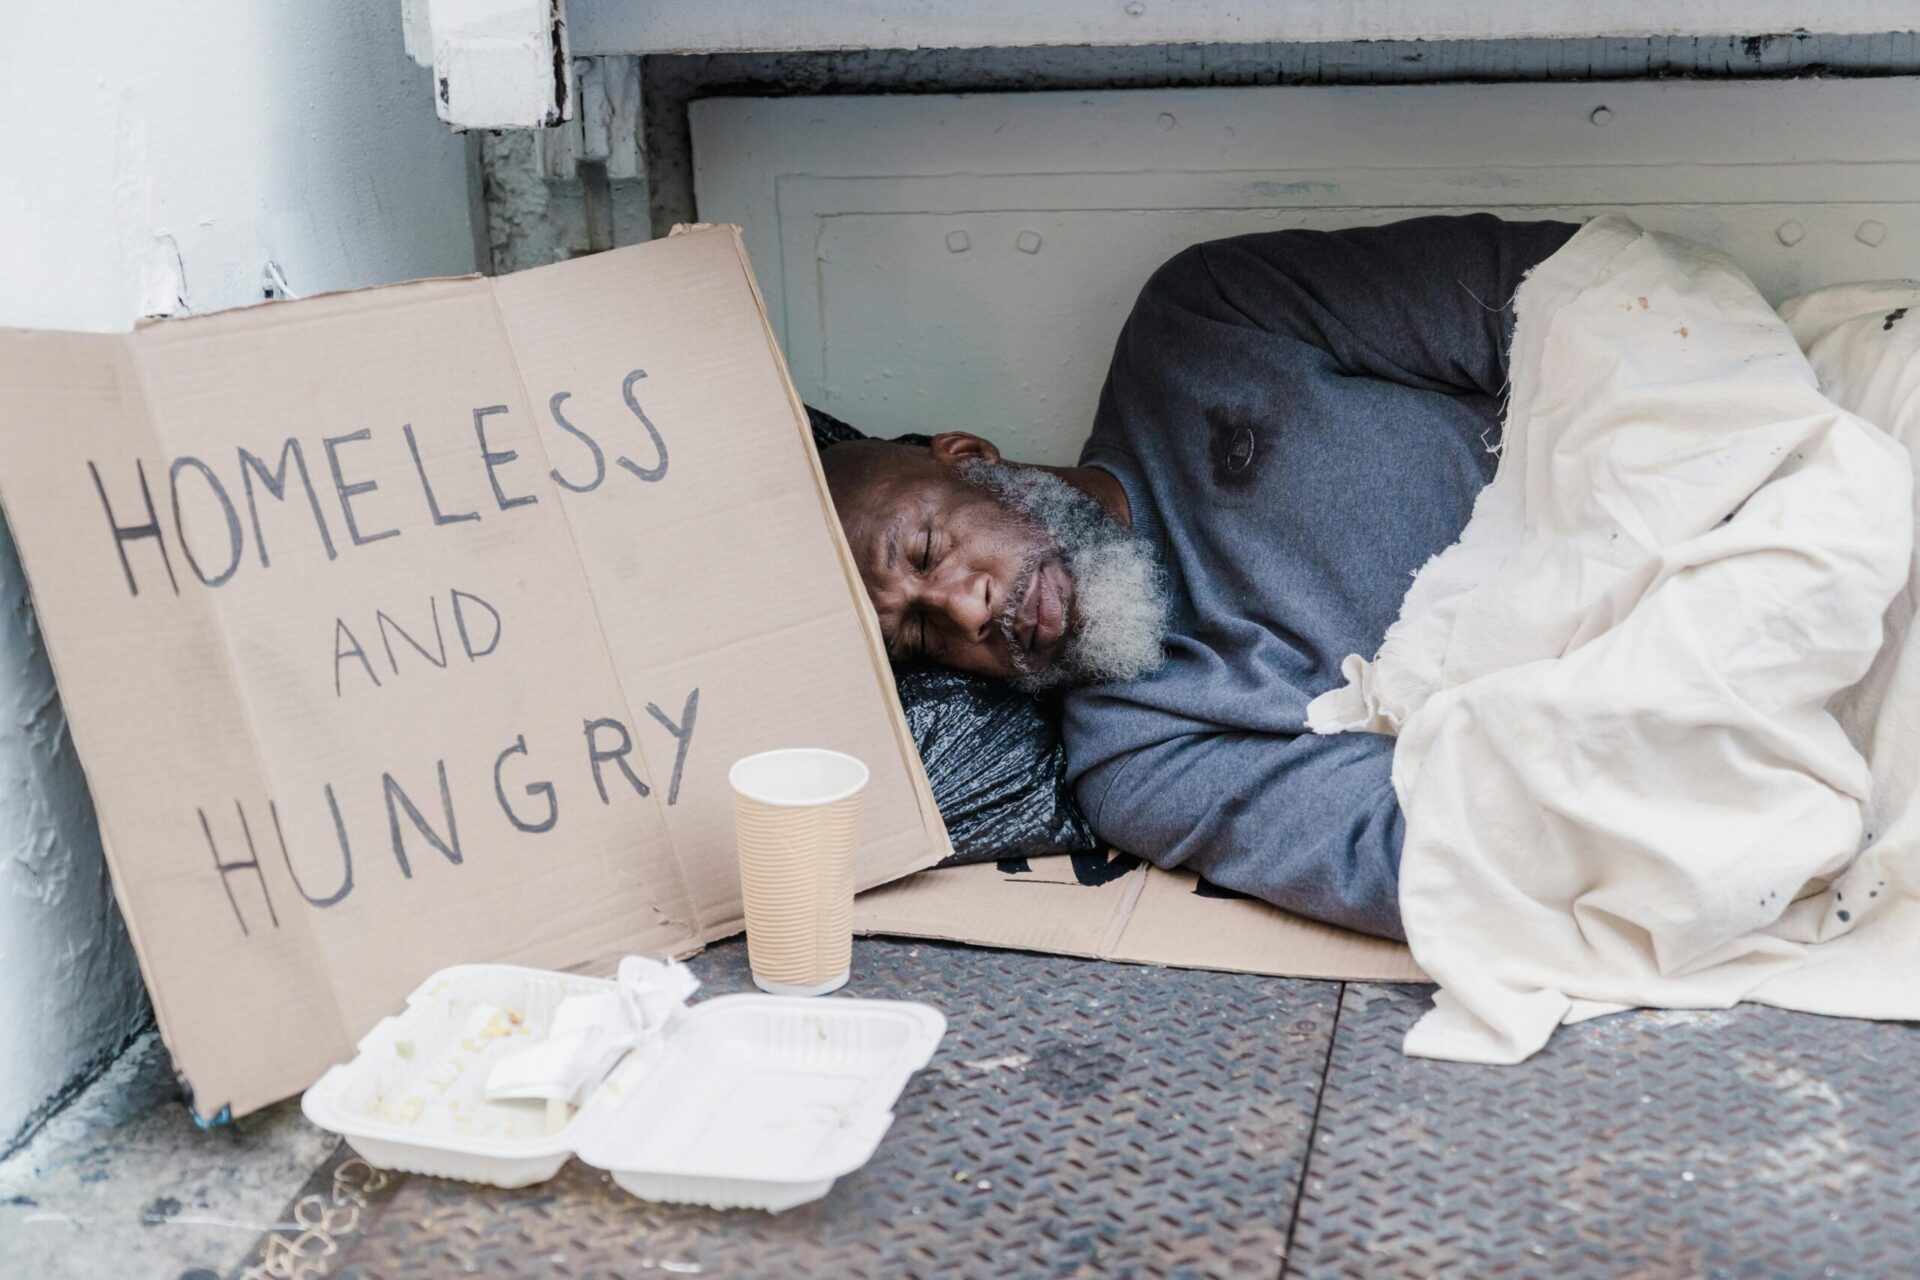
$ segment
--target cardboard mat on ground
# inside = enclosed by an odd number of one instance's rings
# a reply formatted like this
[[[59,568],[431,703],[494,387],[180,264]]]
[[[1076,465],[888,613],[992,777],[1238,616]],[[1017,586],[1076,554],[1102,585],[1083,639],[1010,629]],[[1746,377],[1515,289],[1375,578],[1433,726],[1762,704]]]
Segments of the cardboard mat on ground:
[[[1092,852],[1067,856],[1012,860],[930,870],[863,894],[856,902],[855,925],[860,932],[940,939],[1152,965],[1213,969],[1306,978],[1401,982],[1429,981],[1403,945],[1297,917],[1257,900],[1221,890],[1184,871],[1166,871],[1119,852]]]
[[[714,228],[505,277],[425,281],[149,325],[128,336],[0,331],[0,490],[95,803],[115,885],[168,1044],[202,1118],[240,1115],[305,1088],[434,969],[479,960],[606,974],[622,954],[686,953],[742,927],[726,769],[740,755],[790,744],[838,748],[872,767],[857,883],[876,887],[932,865],[950,850],[892,688],[879,636],[831,510],[806,427],[734,229]],[[931,873],[861,902],[863,928],[1124,959],[1324,976],[1394,976],[1392,948],[1298,922],[1257,904],[1197,896],[1190,881],[1131,865],[1118,875],[1051,858],[1020,874],[984,866]]]

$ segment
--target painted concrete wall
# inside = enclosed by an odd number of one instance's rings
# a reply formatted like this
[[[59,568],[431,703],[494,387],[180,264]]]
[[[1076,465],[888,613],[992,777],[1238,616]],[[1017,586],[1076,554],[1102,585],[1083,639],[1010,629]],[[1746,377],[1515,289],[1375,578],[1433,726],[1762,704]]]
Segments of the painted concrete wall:
[[[642,62],[647,170],[653,235],[704,215],[693,206],[694,164],[688,120],[689,103],[702,98],[882,94],[928,94],[1292,85],[1322,86],[1451,83],[1593,82],[1658,78],[1721,79],[1920,74],[1920,33],[1909,31],[1867,35],[1743,34],[1565,39],[1368,40],[1327,43],[1280,42],[1047,48],[879,49],[644,57]],[[644,8],[598,0],[592,10],[598,18]],[[581,48],[583,10],[575,3],[575,49]],[[564,188],[556,193],[556,206],[578,197]],[[1765,30],[1742,24],[1737,31]]]
[[[1920,138],[1883,126],[1920,108],[1920,78],[1595,83],[1284,86],[948,96],[705,99],[692,105],[700,216],[744,225],[747,250],[801,396],[863,430],[886,435],[963,427],[986,434],[1018,460],[1070,463],[1085,440],[1116,338],[1141,286],[1158,264],[1195,241],[1290,227],[1327,228],[1474,210],[1576,221],[1608,209],[1724,249],[1773,301],[1837,281],[1920,276]]]
[[[263,266],[272,260],[299,294],[475,269],[464,144],[434,119],[428,74],[403,56],[397,0],[198,0],[189,7],[128,0],[0,5],[0,112],[10,139],[0,158],[0,325],[113,331],[153,312],[213,310],[262,300]],[[84,779],[71,746],[11,541],[0,537],[0,1029],[0,1153],[19,1140],[67,1090],[103,1065],[148,1018],[145,995],[108,885]]]

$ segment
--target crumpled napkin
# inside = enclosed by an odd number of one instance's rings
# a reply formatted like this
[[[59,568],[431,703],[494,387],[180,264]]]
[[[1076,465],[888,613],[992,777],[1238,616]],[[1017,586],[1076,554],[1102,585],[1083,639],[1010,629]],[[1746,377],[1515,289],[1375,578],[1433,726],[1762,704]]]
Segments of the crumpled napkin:
[[[684,964],[631,955],[620,962],[614,992],[568,997],[557,1006],[545,1039],[501,1058],[490,1071],[483,1093],[487,1099],[544,1099],[579,1106],[585,1094],[600,1082],[626,1052],[667,1032],[685,1012],[687,1000],[701,984]]]

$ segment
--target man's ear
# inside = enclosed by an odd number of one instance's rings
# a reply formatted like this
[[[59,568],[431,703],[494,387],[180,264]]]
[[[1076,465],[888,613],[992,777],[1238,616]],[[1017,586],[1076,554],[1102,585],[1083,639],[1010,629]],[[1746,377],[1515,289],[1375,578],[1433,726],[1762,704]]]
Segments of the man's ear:
[[[930,443],[930,451],[934,460],[948,466],[955,466],[968,461],[981,460],[991,463],[1001,462],[1001,453],[992,442],[970,433],[956,431],[943,433],[933,436]]]

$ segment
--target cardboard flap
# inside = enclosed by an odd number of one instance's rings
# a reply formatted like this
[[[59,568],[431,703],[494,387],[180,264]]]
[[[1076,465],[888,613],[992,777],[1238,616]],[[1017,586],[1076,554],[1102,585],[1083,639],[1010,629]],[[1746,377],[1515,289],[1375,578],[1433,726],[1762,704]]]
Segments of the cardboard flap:
[[[262,1051],[316,1072],[349,1047],[311,917],[291,910],[263,761],[256,751],[212,596],[198,590],[177,543],[159,536],[169,515],[168,460],[147,404],[130,337],[0,331],[1,484],[76,747],[87,771],[118,896],[144,969],[170,979],[149,985],[161,1025],[200,1028],[178,1047],[177,1067],[191,1079],[209,1081],[195,1103],[208,1118],[231,1100],[243,1109],[273,1100],[251,1091],[226,1066]],[[125,536],[117,541],[102,515],[110,506]]]
[[[938,860],[947,845],[892,692],[865,595],[857,590],[794,397],[731,229],[718,229],[506,278],[423,282],[156,325],[126,337],[0,334],[0,484],[99,813],[117,887],[168,1041],[204,1115],[241,1114],[305,1087],[430,971],[466,960],[603,972],[622,954],[683,952],[740,927],[726,769],[737,756],[783,745],[820,745],[856,753],[873,769],[860,883],[873,885]]]

